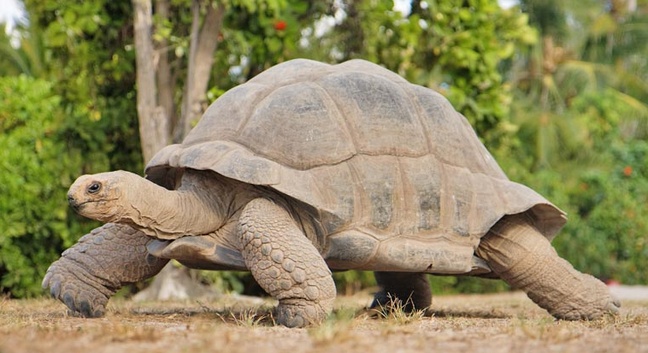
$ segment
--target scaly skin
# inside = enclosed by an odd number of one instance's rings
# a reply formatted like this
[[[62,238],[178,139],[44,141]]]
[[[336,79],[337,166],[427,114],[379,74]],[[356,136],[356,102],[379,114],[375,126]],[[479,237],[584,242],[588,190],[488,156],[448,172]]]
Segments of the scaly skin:
[[[62,301],[69,309],[71,314],[86,317],[100,317],[104,315],[107,302],[112,295],[124,285],[149,278],[157,274],[169,260],[156,258],[148,254],[145,245],[153,239],[126,225],[109,223],[91,231],[80,239],[77,244],[63,252],[62,257],[51,265],[47,271],[42,284],[44,289],[49,288],[52,296]]]
[[[481,241],[477,254],[488,262],[493,271],[513,287],[524,290],[533,301],[558,319],[573,320],[592,320],[609,313],[618,313],[620,302],[611,295],[605,284],[591,276],[577,271],[565,260],[559,257],[549,242],[532,224],[527,215],[520,214],[505,217],[497,223]]]
[[[251,201],[245,207],[239,220],[238,229],[240,236],[242,254],[246,264],[261,287],[280,301],[276,310],[277,322],[288,327],[302,327],[321,323],[331,311],[335,295],[335,287],[330,271],[322,257],[315,247],[305,236],[286,210],[269,200],[259,198]]]
[[[391,309],[390,306],[400,300],[403,310],[410,312],[416,310],[425,310],[431,306],[432,296],[427,274],[421,273],[393,272],[374,272],[377,283],[381,288],[379,292],[375,294],[373,303],[371,305],[372,308],[380,307]]]

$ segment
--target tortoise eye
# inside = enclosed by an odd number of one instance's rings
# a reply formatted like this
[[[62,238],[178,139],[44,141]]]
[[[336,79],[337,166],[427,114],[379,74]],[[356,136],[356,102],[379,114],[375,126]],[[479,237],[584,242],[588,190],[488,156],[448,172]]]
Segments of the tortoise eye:
[[[98,182],[93,182],[87,189],[88,193],[93,194],[94,194],[101,190],[102,185]]]

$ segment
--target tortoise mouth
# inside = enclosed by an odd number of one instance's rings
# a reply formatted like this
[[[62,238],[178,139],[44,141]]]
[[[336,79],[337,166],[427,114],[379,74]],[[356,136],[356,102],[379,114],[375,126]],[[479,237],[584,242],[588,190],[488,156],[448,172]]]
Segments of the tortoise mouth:
[[[86,204],[90,202],[91,201],[80,202],[73,197],[72,196],[68,196],[68,203],[73,210],[78,213],[84,208]]]
[[[75,205],[70,205],[73,210],[77,213],[81,213],[83,209],[85,204],[73,204]]]

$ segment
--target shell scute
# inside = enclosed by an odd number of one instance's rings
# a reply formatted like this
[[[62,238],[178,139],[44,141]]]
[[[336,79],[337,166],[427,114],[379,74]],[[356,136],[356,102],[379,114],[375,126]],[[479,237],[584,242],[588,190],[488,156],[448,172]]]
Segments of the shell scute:
[[[333,164],[349,158],[355,154],[355,147],[341,123],[344,119],[333,102],[322,88],[309,82],[300,82],[277,88],[257,104],[246,123],[241,130],[236,140],[247,145],[261,155],[270,156],[276,161],[283,165],[297,169],[304,170],[323,165]]]
[[[322,77],[318,82],[337,104],[339,110],[344,117],[354,143],[359,153],[371,155],[421,156],[428,153],[427,139],[416,112],[412,107],[411,101],[406,92],[401,86],[384,77],[353,71],[351,72],[340,72]]]

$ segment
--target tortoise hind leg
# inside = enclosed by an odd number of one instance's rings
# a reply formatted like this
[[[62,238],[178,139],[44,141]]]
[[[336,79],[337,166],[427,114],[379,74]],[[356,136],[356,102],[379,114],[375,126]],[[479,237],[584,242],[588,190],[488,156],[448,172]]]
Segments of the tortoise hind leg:
[[[374,272],[377,283],[382,289],[375,294],[371,308],[388,308],[394,304],[402,305],[403,310],[410,312],[416,310],[424,310],[430,307],[431,303],[431,291],[428,279],[428,275],[424,273],[402,272]]]
[[[597,318],[607,313],[617,313],[620,305],[602,282],[591,276],[578,271],[567,261],[559,257],[549,242],[533,225],[527,215],[519,214],[502,218],[482,239],[476,254],[486,260],[494,272],[513,287],[521,289],[537,304],[558,319],[576,320]]]

